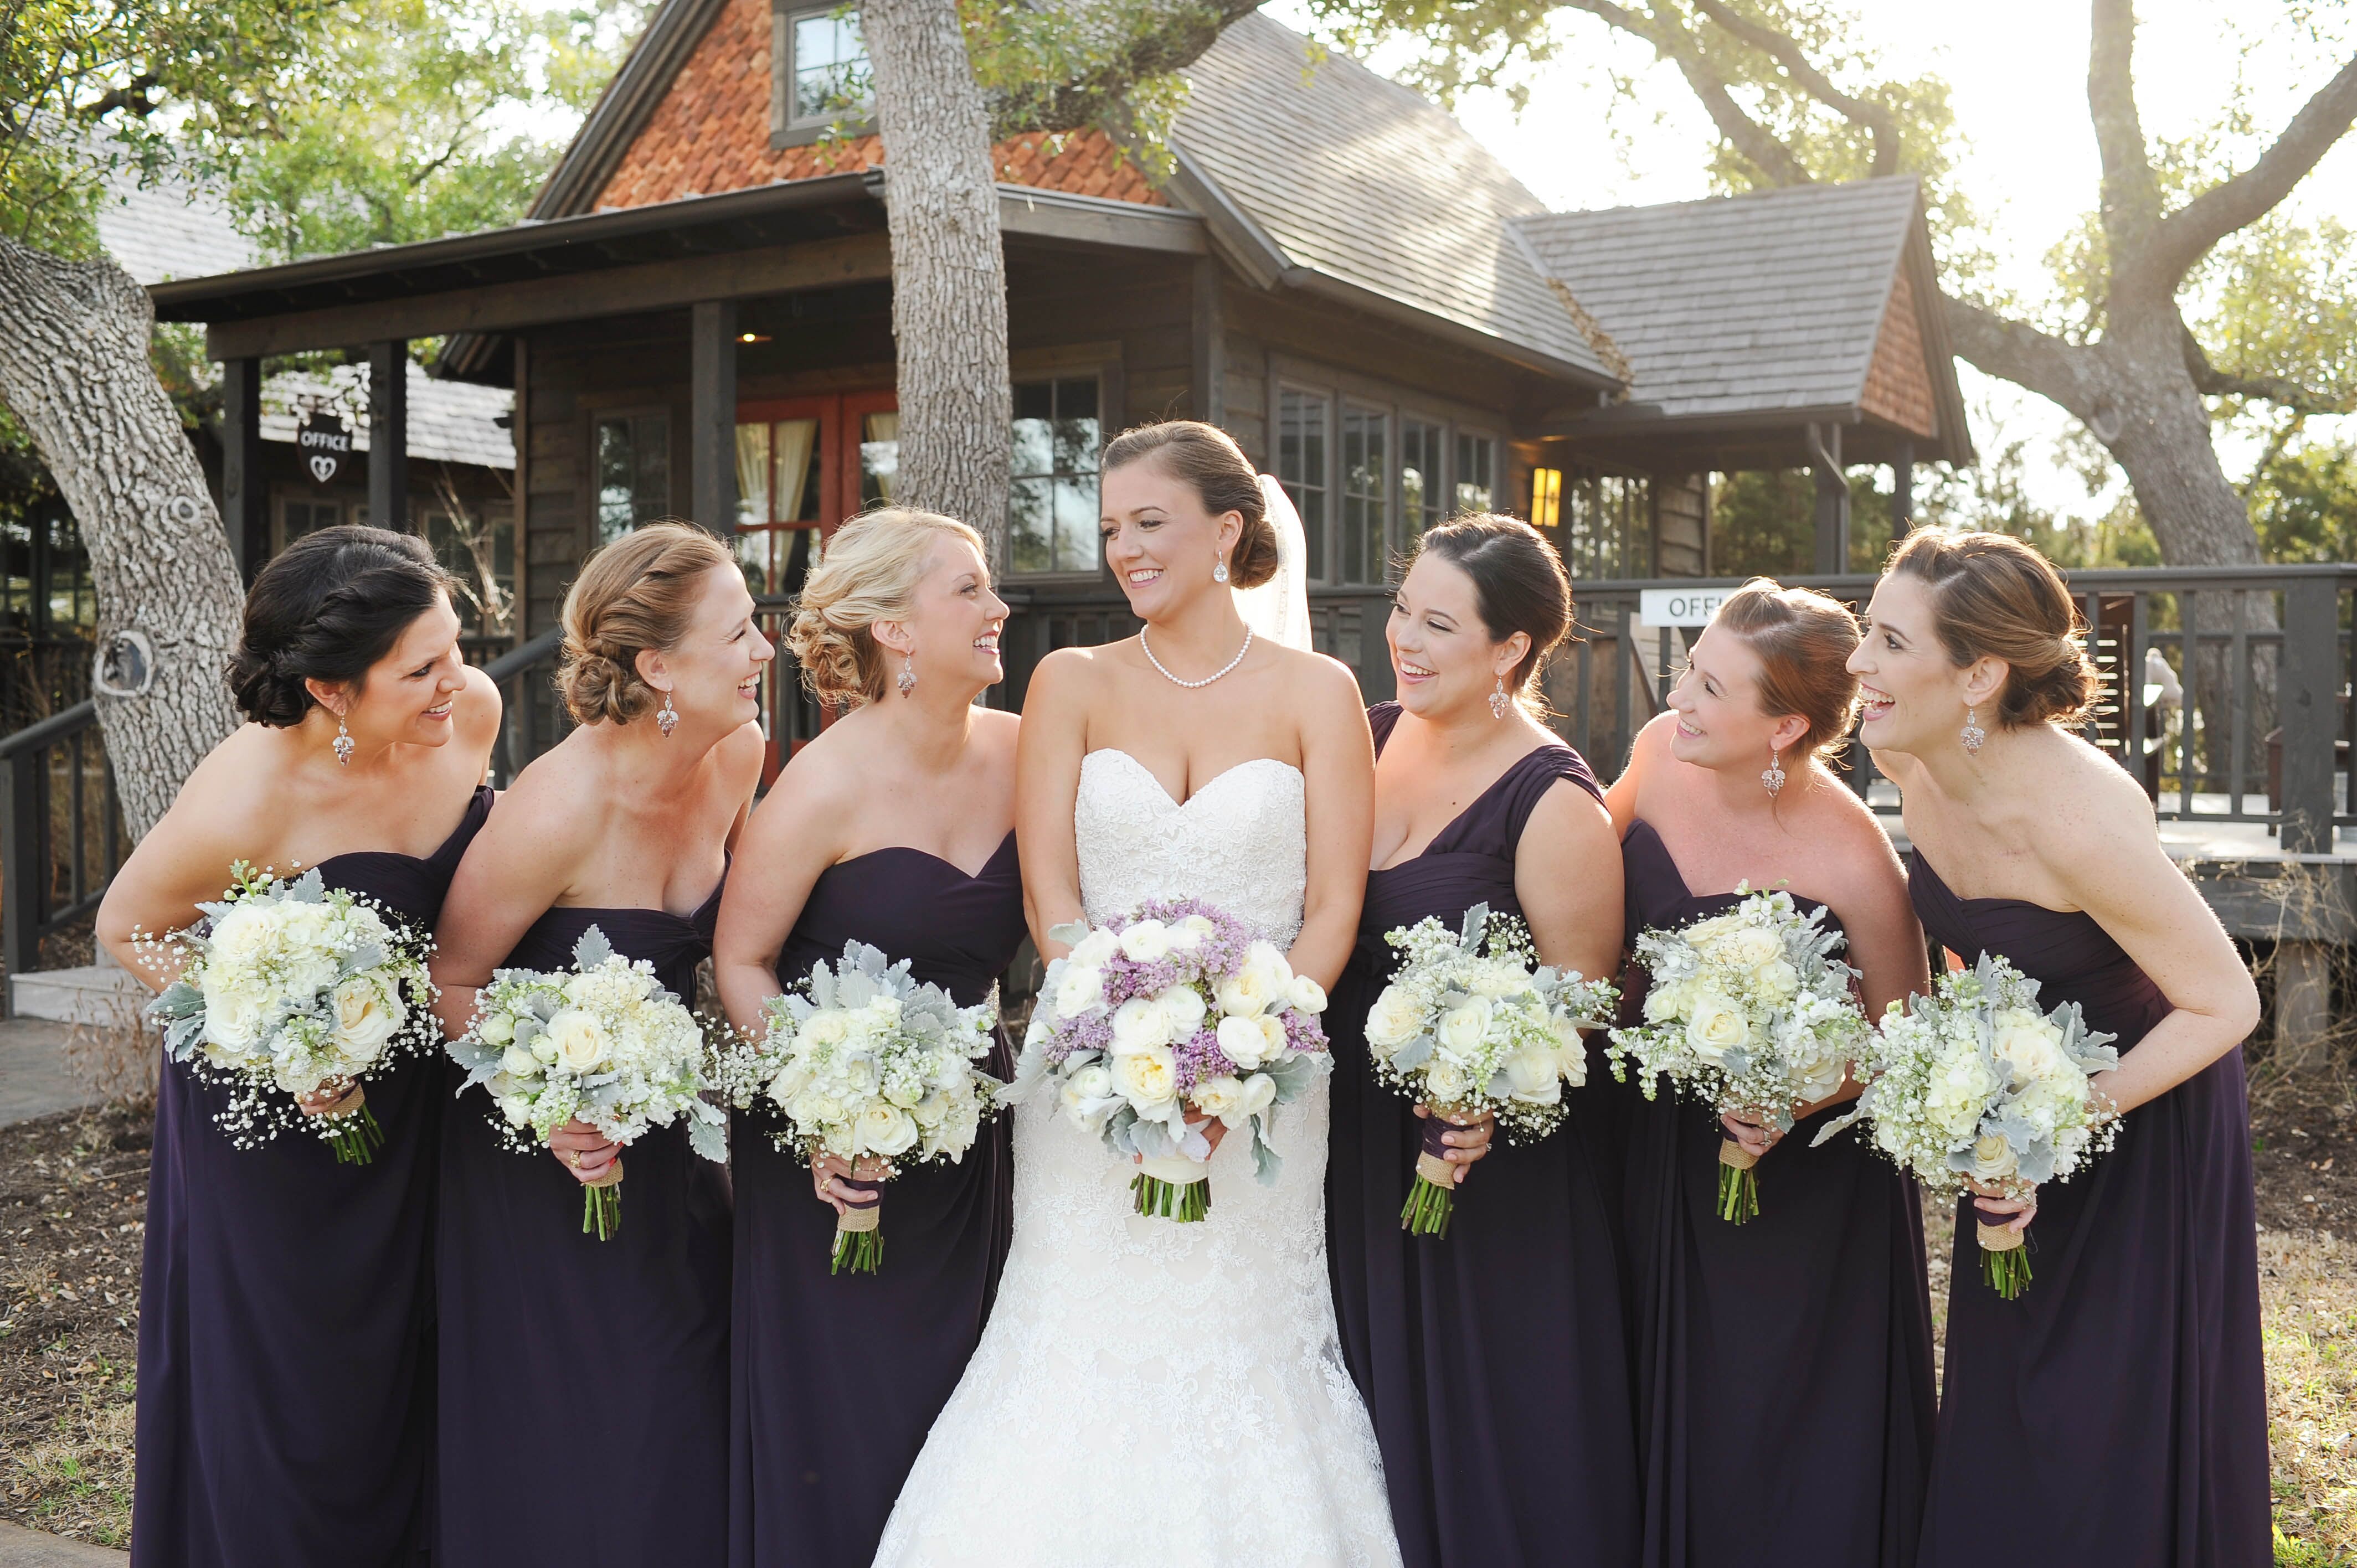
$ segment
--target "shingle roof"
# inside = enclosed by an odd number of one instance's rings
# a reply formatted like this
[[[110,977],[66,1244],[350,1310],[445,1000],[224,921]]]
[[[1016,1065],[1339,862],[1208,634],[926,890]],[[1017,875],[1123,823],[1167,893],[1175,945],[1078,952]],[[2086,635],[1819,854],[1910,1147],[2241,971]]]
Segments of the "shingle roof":
[[[1610,373],[1604,360],[1507,230],[1507,219],[1545,213],[1544,205],[1455,120],[1422,96],[1336,51],[1313,65],[1305,38],[1256,12],[1233,24],[1187,72],[1191,89],[1173,137],[1183,156],[1280,252],[1285,261],[1458,323],[1507,343],[1528,345],[1606,379]]]
[[[513,409],[512,390],[433,379],[414,361],[408,367],[408,450],[410,456],[511,470],[515,465],[511,433],[493,422]],[[285,372],[268,379],[262,392],[262,439],[292,444],[296,440],[299,410],[314,406],[340,414],[352,434],[355,451],[369,450],[368,394],[369,367],[347,364],[320,374]]]
[[[217,198],[168,177],[143,189],[133,174],[119,172],[108,179],[108,193],[94,216],[100,241],[122,267],[143,287],[175,277],[198,278],[234,272],[259,264],[258,248],[232,226],[226,208]]]
[[[1916,211],[1919,188],[1911,176],[1821,185],[1666,205],[1520,217],[1512,224],[1539,263],[1597,317],[1632,368],[1631,402],[1658,404],[1668,418],[1859,405]]]

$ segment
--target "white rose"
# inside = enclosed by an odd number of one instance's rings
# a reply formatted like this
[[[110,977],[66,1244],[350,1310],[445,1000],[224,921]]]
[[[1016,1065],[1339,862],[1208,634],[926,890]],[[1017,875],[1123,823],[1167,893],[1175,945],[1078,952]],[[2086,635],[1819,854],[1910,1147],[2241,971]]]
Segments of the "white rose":
[[[1799,991],[1799,973],[1792,964],[1779,956],[1754,970],[1754,983],[1764,994],[1780,1001],[1792,997]]]
[[[1287,991],[1286,999],[1295,1011],[1312,1015],[1320,1014],[1326,1009],[1329,1000],[1327,992],[1315,979],[1307,975],[1296,974]]]
[[[904,1152],[917,1142],[919,1131],[916,1122],[905,1110],[882,1102],[873,1102],[862,1112],[854,1128],[856,1145],[860,1152],[888,1158]]]
[[[851,1032],[850,1021],[841,1013],[830,1010],[814,1014],[802,1023],[797,1032],[799,1039],[804,1044],[817,1047],[831,1047],[842,1045],[848,1039]]]
[[[511,1126],[520,1127],[525,1125],[530,1118],[531,1105],[529,1100],[521,1094],[510,1094],[500,1098],[498,1102],[501,1113]]]
[[[594,1016],[574,1008],[560,1010],[548,1023],[546,1036],[555,1049],[555,1059],[576,1074],[590,1072],[605,1061],[610,1046],[606,1029]]]
[[[1538,1103],[1552,1103],[1560,1098],[1561,1078],[1556,1052],[1552,1048],[1534,1047],[1518,1050],[1506,1058],[1503,1067],[1512,1092],[1517,1099]]]
[[[1277,1090],[1275,1080],[1266,1073],[1256,1073],[1243,1080],[1245,1093],[1241,1116],[1245,1119],[1266,1111],[1275,1101]]]
[[[1365,1025],[1365,1035],[1371,1045],[1389,1052],[1415,1038],[1423,1028],[1423,1010],[1408,988],[1394,985],[1386,987],[1369,1012]]]
[[[1491,1020],[1491,1002],[1485,996],[1476,995],[1443,1013],[1435,1028],[1436,1039],[1441,1050],[1461,1059],[1478,1050],[1486,1036]]]
[[[1453,1105],[1460,1103],[1472,1089],[1471,1075],[1460,1065],[1448,1057],[1435,1056],[1426,1062],[1424,1077],[1423,1098],[1428,1104]]]
[[[1705,993],[1695,999],[1684,1031],[1689,1047],[1705,1061],[1716,1065],[1722,1061],[1727,1050],[1744,1043],[1749,1031],[1745,1018],[1723,997],[1714,993]]]
[[[1744,926],[1729,935],[1723,945],[1724,956],[1739,967],[1756,971],[1779,959],[1782,955],[1783,944],[1774,932],[1756,926]]]
[[[1232,1128],[1243,1120],[1246,1092],[1243,1083],[1234,1076],[1222,1075],[1200,1082],[1190,1097],[1194,1108],[1207,1116],[1215,1117]]]
[[[2061,1030],[2035,1013],[2010,1009],[1998,1015],[1994,1021],[1994,1049],[2009,1065],[2012,1085],[2017,1088],[2055,1077],[2063,1068]]]
[[[1101,1004],[1103,1000],[1103,973],[1097,966],[1081,964],[1076,960],[1068,961],[1060,977],[1055,1001],[1056,1013],[1064,1017],[1077,1016]]]
[[[207,987],[204,1035],[209,1045],[234,1057],[252,1051],[259,1043],[264,1004],[260,992],[243,988],[218,992]]]
[[[1999,1133],[1989,1133],[1976,1139],[1971,1148],[1972,1165],[1969,1174],[1976,1180],[1994,1183],[2011,1176],[2018,1171],[2018,1156],[2006,1137]]]
[[[1200,993],[1191,986],[1178,985],[1165,991],[1156,999],[1163,1010],[1172,1040],[1182,1040],[1192,1036],[1201,1025],[1208,1012],[1207,1005]]]
[[[1242,970],[1222,981],[1216,988],[1217,1002],[1223,1014],[1232,1016],[1249,1016],[1264,1012],[1278,993],[1271,972],[1248,961]]]
[[[1166,928],[1165,938],[1168,950],[1173,953],[1189,951],[1199,947],[1211,928],[1209,921],[1201,921],[1201,917],[1189,917],[1180,923]],[[1197,922],[1201,922],[1199,929]]]
[[[1238,1068],[1249,1070],[1263,1066],[1271,1055],[1268,1038],[1254,1017],[1231,1015],[1222,1019],[1218,1029],[1217,1038],[1222,1050]]]
[[[1168,926],[1159,920],[1149,919],[1139,921],[1125,929],[1118,936],[1123,955],[1134,962],[1146,963],[1157,962],[1167,957],[1170,950]]]
[[[768,1091],[773,1101],[780,1106],[787,1105],[800,1097],[812,1083],[813,1072],[807,1059],[798,1059],[788,1063],[771,1080]]]
[[[1652,983],[1645,993],[1642,1008],[1644,1018],[1648,1024],[1663,1024],[1676,1021],[1686,1007],[1690,995],[1688,988],[1681,983]]]
[[[1113,1053],[1120,1055],[1163,1047],[1170,1042],[1171,1033],[1169,1020],[1157,998],[1134,996],[1114,1010],[1112,1022]]]
[[[1288,988],[1293,978],[1293,972],[1282,950],[1265,940],[1255,940],[1248,944],[1244,964],[1248,968],[1259,968],[1273,994],[1281,994]]]
[[[940,1129],[948,1113],[949,1102],[947,1096],[936,1091],[928,1093],[910,1109],[910,1114],[919,1127],[928,1132],[934,1132]]]
[[[514,1034],[514,1019],[505,1013],[498,1013],[483,1020],[478,1029],[479,1037],[487,1044],[498,1047],[505,1047],[512,1041]]]
[[[1068,962],[1092,969],[1100,969],[1120,952],[1120,941],[1112,932],[1100,929],[1089,931],[1069,954]]]
[[[1115,1091],[1112,1072],[1100,1062],[1092,1062],[1065,1078],[1060,1092],[1063,1105],[1077,1119],[1082,1113],[1082,1107],[1088,1102],[1106,1100]]]
[[[1159,1048],[1115,1057],[1112,1066],[1113,1084],[1142,1112],[1169,1105],[1178,1093],[1178,1072],[1174,1055],[1167,1048]]]
[[[1291,1047],[1290,1036],[1282,1015],[1268,1012],[1248,1021],[1258,1026],[1265,1038],[1265,1047],[1263,1066],[1276,1060]]]
[[[1473,978],[1473,988],[1479,994],[1492,998],[1509,995],[1526,988],[1530,978],[1516,961],[1491,959],[1478,969]]]
[[[407,1008],[390,986],[382,986],[371,978],[356,975],[338,984],[332,996],[339,1048],[365,1059],[372,1059],[406,1021]]]
[[[500,1060],[501,1073],[511,1079],[530,1080],[538,1077],[542,1064],[533,1053],[510,1046],[502,1054]]]

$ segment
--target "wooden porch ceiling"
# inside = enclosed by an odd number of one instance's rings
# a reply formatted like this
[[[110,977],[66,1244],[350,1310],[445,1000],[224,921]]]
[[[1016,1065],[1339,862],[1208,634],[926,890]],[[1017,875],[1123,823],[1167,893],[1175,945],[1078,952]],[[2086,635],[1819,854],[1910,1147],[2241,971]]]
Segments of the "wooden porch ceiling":
[[[1550,456],[1566,464],[1584,462],[1641,472],[1681,473],[1807,468],[1815,465],[1808,433],[1811,424],[1839,425],[1844,463],[1880,465],[1937,457],[1936,443],[1889,427],[1853,406],[1795,409],[1709,420],[1666,420],[1656,404],[1622,404],[1583,420],[1550,420],[1527,432],[1524,438],[1542,442]]]

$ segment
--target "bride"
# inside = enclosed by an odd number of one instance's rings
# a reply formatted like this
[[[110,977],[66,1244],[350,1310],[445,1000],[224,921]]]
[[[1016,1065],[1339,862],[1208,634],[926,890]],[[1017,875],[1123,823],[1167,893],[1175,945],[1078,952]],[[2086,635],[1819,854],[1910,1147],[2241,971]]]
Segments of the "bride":
[[[1041,1093],[1015,1110],[1015,1233],[995,1310],[976,1352],[904,1486],[876,1560],[878,1564],[1215,1565],[1319,1568],[1398,1564],[1372,1425],[1340,1359],[1327,1274],[1323,1205],[1329,1090],[1322,1079],[1270,1132],[1285,1165],[1273,1187],[1255,1182],[1247,1143],[1228,1151],[1211,1123],[1212,1211],[1199,1224],[1133,1214],[1129,1166]],[[1153,897],[1193,897],[1220,907],[1288,951],[1294,971],[1331,985],[1353,944],[1372,822],[1372,746],[1353,675],[1310,650],[1297,519],[1222,431],[1179,421],[1130,431],[1109,445],[1103,464],[1104,553],[1146,629],[1127,641],[1052,653],[1032,677],[1019,745],[1017,827],[1029,926],[1045,959],[1067,950],[1044,933],[1075,918],[1099,922]]]

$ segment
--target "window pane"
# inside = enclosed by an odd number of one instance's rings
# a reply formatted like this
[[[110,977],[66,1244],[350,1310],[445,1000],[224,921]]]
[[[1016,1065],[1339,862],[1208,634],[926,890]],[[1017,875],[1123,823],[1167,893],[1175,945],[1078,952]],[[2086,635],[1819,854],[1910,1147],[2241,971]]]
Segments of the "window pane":
[[[1279,395],[1278,478],[1302,519],[1306,535],[1308,577],[1315,582],[1327,578],[1327,446],[1328,402],[1324,397],[1286,389]]]
[[[1092,413],[1076,415],[1060,400],[1060,414],[1053,430],[1055,468],[1060,473],[1096,473],[1102,439],[1100,424]]]
[[[1459,434],[1456,445],[1456,509],[1459,511],[1483,511],[1494,507],[1493,443],[1486,436]]]
[[[1055,416],[1055,401],[1056,384],[1051,381],[1018,381],[1013,385],[1013,416],[1017,420],[1051,421]]]
[[[608,420],[597,422],[596,459],[597,478],[597,515],[599,542],[611,542],[634,525],[633,489],[635,473],[630,423],[626,420]]]
[[[1342,460],[1343,469],[1341,580],[1351,583],[1381,582],[1386,566],[1388,495],[1385,440],[1386,416],[1380,412],[1346,407],[1342,425]]]
[[[1404,418],[1400,434],[1403,525],[1409,542],[1440,521],[1442,430],[1436,423]]]
[[[1054,481],[1056,553],[1055,571],[1094,572],[1099,561],[1101,511],[1097,478],[1092,475],[1058,477]]]
[[[636,416],[631,423],[631,439],[636,447],[636,487],[632,499],[632,524],[654,521],[669,514],[668,420],[662,413]]]
[[[1054,422],[1051,415],[1022,413],[1023,401],[1018,388],[1017,414],[1011,424],[1011,473],[1017,477],[1053,475],[1056,466]]]
[[[738,528],[764,524],[772,521],[770,485],[771,481],[770,427],[768,423],[739,424],[736,427],[737,479],[738,494],[737,522]]]
[[[1011,570],[1017,572],[1042,572],[1055,570],[1054,519],[1051,512],[1053,480],[1047,478],[1017,478],[1010,489],[1009,542]]]
[[[898,413],[889,411],[866,414],[864,419],[860,455],[862,507],[890,500],[897,476],[898,454]]]
[[[794,120],[827,120],[866,113],[872,100],[872,83],[856,14],[839,16],[831,12],[800,16],[793,24]]]

